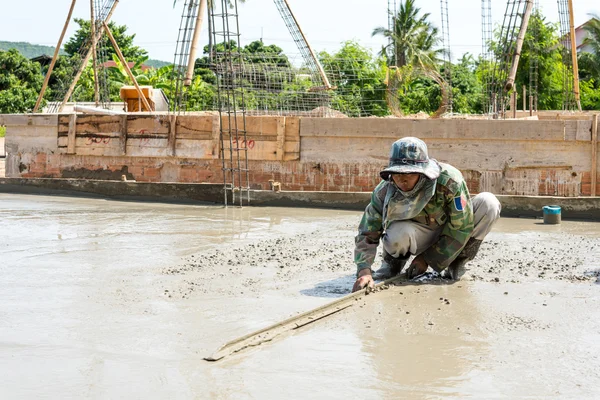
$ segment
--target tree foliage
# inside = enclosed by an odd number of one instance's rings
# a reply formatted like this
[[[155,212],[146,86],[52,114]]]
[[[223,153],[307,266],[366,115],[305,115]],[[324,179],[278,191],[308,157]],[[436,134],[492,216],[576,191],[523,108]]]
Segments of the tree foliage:
[[[32,62],[13,49],[5,52],[0,50],[0,113],[21,113],[30,112],[34,107],[43,82],[43,78],[39,63]]]
[[[108,25],[124,57],[128,61],[137,61],[142,58],[147,56],[147,51],[139,47],[134,45],[135,34],[126,34],[127,26],[123,25],[118,25],[113,22],[109,22]],[[75,18],[75,21],[80,27],[72,37],[67,42],[64,47],[66,53],[70,56],[77,55],[84,44],[88,41],[91,36],[91,25],[90,21]],[[107,55],[108,59],[112,59],[112,55],[116,53],[110,41],[103,35],[103,39],[98,44],[98,52]]]

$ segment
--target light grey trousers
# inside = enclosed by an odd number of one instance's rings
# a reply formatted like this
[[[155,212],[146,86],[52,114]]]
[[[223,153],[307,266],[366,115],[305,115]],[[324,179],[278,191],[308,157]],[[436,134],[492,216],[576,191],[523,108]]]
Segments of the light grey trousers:
[[[408,254],[419,255],[436,243],[442,231],[443,227],[438,227],[435,230],[428,226],[412,221],[398,221],[391,223],[382,239],[384,250],[393,257],[400,257]],[[472,198],[473,211],[474,215],[474,229],[470,237],[479,240],[483,240],[490,231],[495,223],[500,217],[501,209],[501,205],[497,198],[491,193],[484,192],[479,194]]]

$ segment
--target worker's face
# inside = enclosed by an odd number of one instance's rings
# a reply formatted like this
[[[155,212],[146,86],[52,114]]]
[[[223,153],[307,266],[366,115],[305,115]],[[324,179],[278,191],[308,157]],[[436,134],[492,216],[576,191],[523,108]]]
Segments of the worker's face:
[[[392,174],[392,178],[400,190],[404,192],[408,192],[412,190],[420,179],[420,174],[416,173],[412,173],[408,174]]]

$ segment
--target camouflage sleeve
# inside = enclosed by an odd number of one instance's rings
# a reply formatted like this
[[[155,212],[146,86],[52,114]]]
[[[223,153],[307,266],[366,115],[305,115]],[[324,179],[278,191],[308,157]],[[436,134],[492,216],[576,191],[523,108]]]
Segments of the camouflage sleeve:
[[[438,242],[424,252],[423,256],[428,265],[437,271],[445,270],[458,255],[467,242],[473,230],[474,224],[473,212],[471,199],[465,181],[455,185],[448,185],[451,187],[455,186],[457,190],[448,190],[446,194],[445,207],[449,218],[444,226]]]
[[[357,272],[371,267],[374,261],[379,243],[383,230],[382,220],[383,206],[387,192],[387,181],[382,181],[374,190],[371,197],[371,202],[366,208],[358,229],[358,234],[355,240],[355,244],[354,259],[357,266]]]

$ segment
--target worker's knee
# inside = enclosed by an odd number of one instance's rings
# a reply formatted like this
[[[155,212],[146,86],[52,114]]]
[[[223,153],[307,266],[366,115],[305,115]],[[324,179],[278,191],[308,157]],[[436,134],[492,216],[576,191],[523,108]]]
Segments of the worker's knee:
[[[439,230],[432,230],[425,226],[412,221],[397,221],[390,224],[383,238],[383,247],[386,252],[394,257],[401,257],[410,254],[418,254],[430,246],[436,239],[439,235]]]
[[[477,195],[473,198],[473,205],[474,213],[493,220],[497,220],[500,216],[501,210],[501,205],[499,201],[495,195],[488,192],[484,192]]]
[[[484,192],[475,196],[472,201],[473,202],[474,220],[474,229],[472,237],[479,240],[483,240],[485,237],[491,230],[493,226],[500,217],[501,209],[501,204],[493,193]]]

